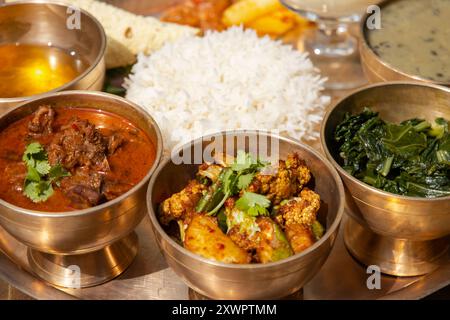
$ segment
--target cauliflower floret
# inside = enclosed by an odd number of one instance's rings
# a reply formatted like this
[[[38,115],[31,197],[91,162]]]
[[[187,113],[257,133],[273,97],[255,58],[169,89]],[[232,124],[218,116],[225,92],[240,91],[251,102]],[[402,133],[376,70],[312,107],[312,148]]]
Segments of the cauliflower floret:
[[[280,159],[276,174],[272,175],[260,173],[254,178],[247,191],[253,192],[265,195],[275,206],[285,199],[291,198],[298,193],[311,178],[311,174],[304,161],[300,159],[298,153],[289,154],[286,161],[281,160]]]
[[[320,196],[316,193],[308,188],[304,188],[300,193],[300,197],[296,198],[281,206],[278,211],[277,221],[288,227],[291,224],[299,224],[304,226],[310,228],[316,219],[317,213],[320,207]]]
[[[160,207],[159,214],[159,220],[163,225],[168,225],[170,221],[174,220],[183,219],[190,213],[195,212],[195,207],[198,202],[202,196],[207,187],[196,180],[191,180],[186,187],[179,192],[173,195],[169,198],[164,201]]]
[[[293,153],[288,155],[286,162],[286,166],[292,173],[292,175],[296,177],[298,184],[298,188],[299,190],[303,188],[310,180],[311,179],[311,175],[310,171],[303,160],[298,157],[300,156],[296,153]]]

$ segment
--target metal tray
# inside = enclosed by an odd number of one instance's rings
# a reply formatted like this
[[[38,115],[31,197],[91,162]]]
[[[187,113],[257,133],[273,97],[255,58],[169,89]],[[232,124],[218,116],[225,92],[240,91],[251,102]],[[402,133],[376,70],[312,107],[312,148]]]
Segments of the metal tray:
[[[129,268],[120,276],[111,282],[95,287],[79,289],[56,288],[37,278],[31,271],[26,256],[26,247],[0,228],[0,277],[27,295],[37,299],[186,299],[197,297],[167,265],[155,242],[148,217],[147,216],[137,229],[140,243],[140,250],[136,259]],[[381,275],[381,289],[369,290],[366,285],[367,279],[370,275],[366,273],[366,268],[351,257],[344,245],[341,231],[328,260],[313,280],[304,287],[303,294],[295,295],[287,298],[297,299],[420,299],[441,289],[450,284],[450,254],[447,262],[434,272],[425,276],[417,277],[400,278]]]
[[[119,277],[105,284],[95,287],[79,289],[71,289],[54,287],[38,278],[32,272],[27,261],[26,247],[16,240],[0,227],[0,278],[30,297],[38,299],[180,299],[201,298],[188,288],[176,274],[168,267],[155,242],[151,228],[150,220],[147,216],[137,229],[140,245],[138,256],[129,268]],[[294,299],[420,299],[450,285],[450,251],[446,263],[434,272],[424,276],[416,277],[400,278],[381,275],[381,289],[369,290],[366,285],[367,279],[370,275],[366,271],[366,267],[357,262],[349,253],[345,247],[341,230],[329,258],[319,272],[303,289],[302,293],[287,298]],[[145,2],[138,0],[108,0],[105,1],[134,12],[142,14],[156,14],[164,7],[179,0],[154,0]],[[334,100],[346,94],[345,90],[337,92],[327,92]],[[311,143],[314,148],[320,149],[318,141]],[[345,217],[340,228],[345,225]]]

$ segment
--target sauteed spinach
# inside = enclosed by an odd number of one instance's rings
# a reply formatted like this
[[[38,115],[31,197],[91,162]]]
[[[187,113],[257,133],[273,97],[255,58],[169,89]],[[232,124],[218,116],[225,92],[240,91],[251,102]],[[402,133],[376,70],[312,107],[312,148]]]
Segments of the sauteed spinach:
[[[343,121],[335,128],[335,139],[339,145],[339,153],[343,168],[352,175],[372,186],[396,194],[431,198],[446,196],[450,196],[450,143],[449,122],[442,118],[438,118],[432,123],[422,119],[410,119],[398,124],[387,122],[381,119],[378,113],[367,108],[362,112],[356,115],[346,114]]]

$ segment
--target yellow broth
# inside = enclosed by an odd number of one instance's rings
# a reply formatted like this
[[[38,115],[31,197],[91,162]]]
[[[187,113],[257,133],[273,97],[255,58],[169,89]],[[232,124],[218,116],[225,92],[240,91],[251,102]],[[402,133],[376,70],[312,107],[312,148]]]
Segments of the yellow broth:
[[[0,58],[2,62],[0,64],[0,98],[24,97],[44,93],[59,87],[71,81],[81,74],[86,69],[87,65],[78,57],[74,54],[70,54],[61,49],[52,46],[28,44],[2,44],[0,47]]]
[[[440,82],[450,82],[450,0],[435,0],[431,1],[421,0],[400,0],[387,4],[381,11],[381,29],[367,31],[367,37],[370,45],[376,54],[385,62],[405,73]]]

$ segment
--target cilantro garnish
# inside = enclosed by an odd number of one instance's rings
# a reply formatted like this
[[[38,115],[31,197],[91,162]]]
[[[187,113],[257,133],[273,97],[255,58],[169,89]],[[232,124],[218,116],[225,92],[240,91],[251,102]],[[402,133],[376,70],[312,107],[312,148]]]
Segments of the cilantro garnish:
[[[53,166],[49,165],[47,153],[39,142],[33,142],[27,146],[22,158],[27,167],[27,175],[24,184],[24,195],[36,203],[46,201],[54,192],[52,185],[54,184],[59,185],[59,180],[63,177],[71,175],[59,164]]]
[[[236,208],[247,213],[248,215],[256,217],[261,215],[266,216],[270,215],[267,209],[271,204],[270,200],[266,197],[262,195],[251,192],[244,192],[243,196],[236,201]]]
[[[207,212],[208,215],[215,215],[220,209],[229,197],[238,194],[241,190],[245,190],[250,184],[257,173],[268,164],[258,159],[254,159],[252,155],[241,150],[239,150],[235,160],[229,167],[224,168],[218,180],[211,187],[209,192],[201,199],[197,208],[197,212]]]

